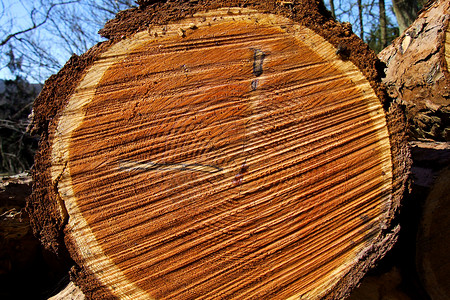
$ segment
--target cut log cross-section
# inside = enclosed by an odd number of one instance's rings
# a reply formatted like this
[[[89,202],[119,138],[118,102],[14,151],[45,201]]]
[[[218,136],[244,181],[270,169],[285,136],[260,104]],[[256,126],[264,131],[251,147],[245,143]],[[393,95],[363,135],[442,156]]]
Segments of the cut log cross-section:
[[[136,299],[277,298],[304,297],[308,299],[343,297],[355,285],[370,265],[393,245],[398,229],[391,222],[402,190],[407,170],[407,156],[398,126],[401,122],[395,107],[385,112],[374,78],[369,78],[334,45],[312,30],[284,16],[247,8],[219,8],[202,11],[162,25],[155,24],[97,49],[82,69],[83,74],[64,103],[53,105],[59,109],[48,125],[45,148],[38,154],[35,175],[36,187],[29,204],[36,231],[47,246],[54,247],[56,239],[44,224],[47,216],[62,221],[66,245],[77,266],[73,277],[88,297],[114,297]],[[42,107],[57,101],[48,86],[66,78],[63,70],[58,79],[48,82],[36,105],[37,118],[46,111]],[[38,175],[38,169],[49,176]]]

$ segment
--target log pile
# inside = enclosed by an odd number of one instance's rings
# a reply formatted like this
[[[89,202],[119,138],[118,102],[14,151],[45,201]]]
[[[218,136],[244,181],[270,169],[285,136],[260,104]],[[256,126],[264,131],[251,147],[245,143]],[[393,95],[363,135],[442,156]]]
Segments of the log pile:
[[[399,228],[394,219],[408,178],[410,164],[402,112],[398,105],[388,100],[381,86],[382,68],[374,53],[353,34],[348,26],[334,21],[324,7],[315,1],[305,0],[294,3],[289,1],[203,1],[141,2],[139,8],[122,12],[100,32],[108,39],[79,57],[74,56],[59,73],[48,80],[35,104],[34,131],[41,134],[41,144],[35,160],[33,193],[27,205],[34,231],[44,245],[56,252],[68,251],[76,265],[72,270],[72,278],[88,298],[177,299],[212,298],[273,298],[337,299],[347,296],[368,269],[389,250],[396,241]]]
[[[31,178],[25,174],[21,174],[15,176],[2,178],[0,182],[0,261],[0,275],[8,274],[16,270],[23,269],[36,255],[38,245],[38,241],[34,239],[29,224],[29,220],[27,215],[22,210],[25,206],[25,200],[31,192]],[[23,255],[21,249],[25,249],[26,256]]]
[[[416,264],[417,276],[425,290],[422,297],[429,297],[433,299],[447,299],[449,294],[450,262],[447,256],[449,231],[448,221],[449,209],[448,187],[450,156],[450,75],[448,67],[450,60],[450,2],[443,0],[429,1],[420,13],[416,21],[396,40],[379,54],[379,58],[387,65],[385,81],[389,94],[405,107],[412,154],[414,161],[412,169],[412,194],[408,199],[418,210],[417,215],[418,225],[409,244],[415,251],[412,255],[415,259],[411,264]]]
[[[432,299],[447,299],[450,292],[450,282],[449,278],[450,272],[448,255],[450,231],[449,216],[450,198],[450,190],[449,186],[450,178],[450,168],[447,162],[447,167],[440,172],[425,202],[423,214],[417,240],[417,265],[419,273],[425,288]],[[450,152],[450,147],[446,150]]]
[[[40,245],[39,241],[33,234],[28,214],[25,212],[26,198],[31,194],[31,176],[27,173],[23,173],[11,176],[0,176],[0,299],[46,299],[53,291],[62,277],[67,276],[69,268],[58,258],[52,253],[43,249]],[[26,282],[26,288],[23,287]]]

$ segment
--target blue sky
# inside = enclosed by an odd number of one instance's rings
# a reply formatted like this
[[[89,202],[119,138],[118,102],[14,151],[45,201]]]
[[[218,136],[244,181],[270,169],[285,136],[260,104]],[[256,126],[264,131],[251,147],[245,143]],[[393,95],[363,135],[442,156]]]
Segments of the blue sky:
[[[35,22],[38,23],[45,19],[45,14],[48,8],[40,5],[41,1],[31,0],[21,0],[17,1],[7,0],[0,0],[0,40],[3,40],[8,34],[29,28],[34,25],[30,16],[34,11],[35,15]],[[84,26],[85,31],[90,31],[95,38],[95,41],[88,41],[82,52],[71,48],[64,41],[57,32],[51,32],[56,30],[52,23],[48,22],[37,29],[24,35],[17,36],[35,40],[52,55],[51,56],[57,60],[59,67],[52,72],[55,72],[68,60],[73,53],[80,54],[90,48],[97,42],[103,39],[95,33],[103,26],[103,22],[97,22],[93,20],[89,24]],[[51,15],[55,15],[58,9],[63,9],[69,12],[78,11],[84,20],[89,20],[90,14],[83,5],[88,1],[58,0],[52,2],[70,2],[68,1],[79,2],[74,5],[57,6],[51,11]],[[0,79],[14,79],[15,77],[6,66],[8,60],[6,59],[4,54],[10,51],[9,44],[0,48]],[[41,76],[36,67],[32,71],[36,77],[46,78],[53,73],[48,71]],[[28,80],[33,81],[36,79],[31,77]],[[13,38],[10,42],[17,42]],[[76,38],[70,35],[70,39]],[[37,67],[40,62],[36,62]]]
[[[16,32],[30,27],[32,24],[30,13],[35,5],[39,11],[39,5],[40,1],[32,0],[21,0],[17,1],[7,0],[0,0],[0,39],[12,32]],[[51,35],[48,30],[50,24],[45,24],[37,30],[33,31],[33,37],[37,40],[47,41],[47,44],[51,52],[57,59],[61,66],[71,57],[70,49],[65,49],[61,46],[62,42],[56,37]],[[12,79],[16,77],[5,66],[5,61],[0,61],[0,79]],[[348,21],[353,24],[353,29],[355,33],[359,33],[355,19],[357,15],[356,6],[354,6],[353,18],[346,15],[342,15],[340,21]],[[341,7],[344,9],[348,9],[351,3],[357,0],[334,0],[335,6],[337,10]],[[391,5],[391,0],[386,0],[386,10],[391,20],[395,22],[395,18],[389,8]],[[90,25],[89,29],[96,33],[102,26],[102,22],[96,22],[98,24]],[[96,42],[101,40],[100,35],[96,41],[87,42],[87,48],[93,46]],[[90,12],[86,11],[81,11],[86,19],[89,20]],[[36,13],[36,20],[42,20],[43,14]],[[10,48],[5,47],[0,47],[0,55]],[[371,29],[366,27],[365,32]],[[329,0],[325,0],[327,6]],[[371,13],[377,14],[377,10]],[[86,1],[81,0],[80,4]],[[51,75],[43,73],[46,76]],[[62,1],[69,1],[67,0],[59,0]],[[30,78],[31,82],[34,80]]]

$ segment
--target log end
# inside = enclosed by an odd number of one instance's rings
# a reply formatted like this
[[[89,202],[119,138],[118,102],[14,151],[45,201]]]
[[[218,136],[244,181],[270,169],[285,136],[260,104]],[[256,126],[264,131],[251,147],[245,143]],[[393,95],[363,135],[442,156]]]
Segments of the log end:
[[[374,59],[367,64],[342,55],[337,46],[300,22],[253,8],[227,7],[202,11],[162,24],[156,24],[101,45],[80,59],[76,66],[84,66],[67,85],[63,98],[42,95],[42,103],[59,102],[48,125],[35,172],[35,190],[29,208],[49,243],[57,241],[63,229],[66,246],[77,265],[73,270],[74,278],[88,298],[108,297],[159,298],[236,297],[241,298],[304,297],[310,299],[341,297],[347,295],[371,265],[391,247],[399,229],[393,221],[404,188],[409,168],[409,153],[404,141],[401,112],[395,104],[386,112]]]

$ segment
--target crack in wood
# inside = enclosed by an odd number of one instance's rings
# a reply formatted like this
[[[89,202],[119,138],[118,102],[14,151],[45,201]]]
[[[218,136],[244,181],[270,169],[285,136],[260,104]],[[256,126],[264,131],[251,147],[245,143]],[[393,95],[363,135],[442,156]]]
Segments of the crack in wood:
[[[176,163],[158,163],[150,161],[145,162],[133,161],[128,161],[124,160],[119,162],[119,170],[129,171],[146,170],[153,171],[151,170],[160,171],[170,171],[174,170],[185,171],[199,172],[210,173],[214,173],[221,172],[223,169],[217,166],[209,165],[198,164],[192,163],[194,164]]]
[[[259,77],[263,72],[263,62],[266,55],[262,50],[258,49],[251,49],[254,51],[253,62],[253,74],[257,77]]]

